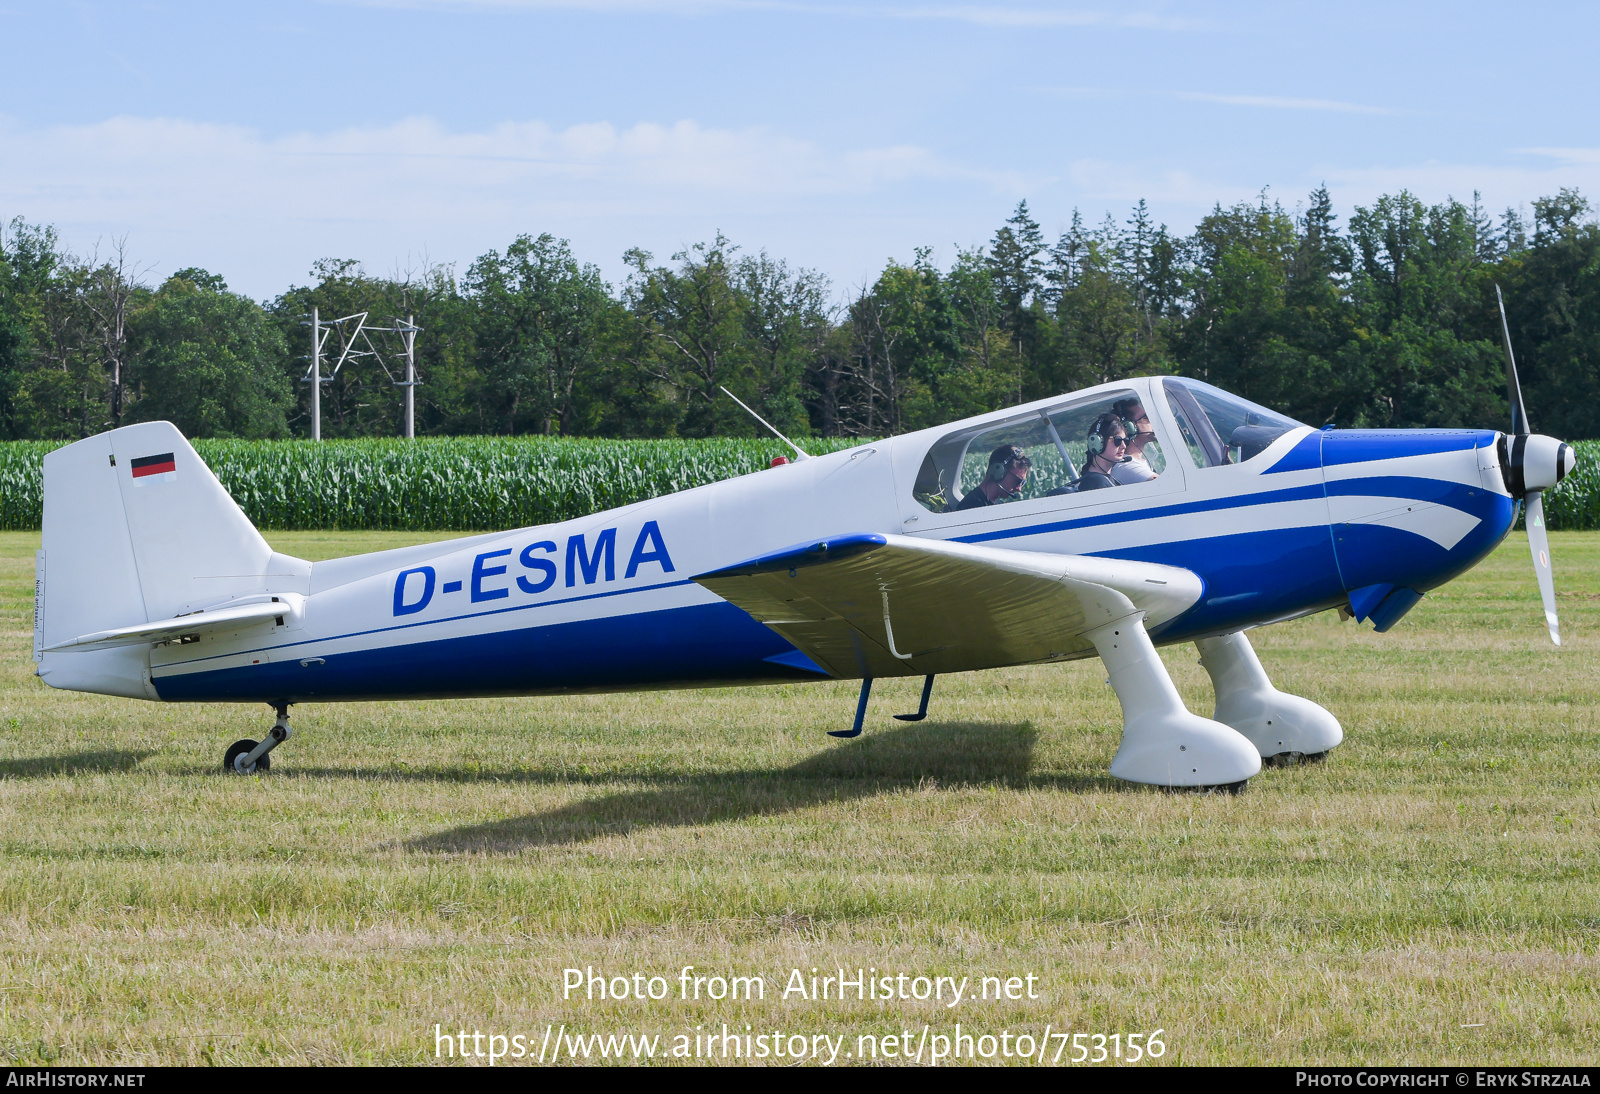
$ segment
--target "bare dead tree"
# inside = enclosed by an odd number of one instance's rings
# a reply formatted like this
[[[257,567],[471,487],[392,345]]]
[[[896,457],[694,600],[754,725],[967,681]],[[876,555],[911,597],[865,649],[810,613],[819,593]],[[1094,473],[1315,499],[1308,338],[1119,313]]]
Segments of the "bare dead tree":
[[[852,399],[841,400],[838,413],[846,431],[860,435],[875,435],[880,432],[900,433],[903,425],[903,392],[896,366],[896,347],[905,331],[895,324],[895,303],[864,287],[849,308],[849,326],[852,340],[850,386]]]
[[[108,378],[110,423],[113,428],[120,426],[124,407],[124,396],[128,364],[128,322],[130,301],[137,288],[137,279],[148,270],[132,269],[127,252],[127,235],[112,238],[111,256],[104,262],[98,261],[98,254],[93,255],[87,265],[89,273],[83,302],[93,317],[95,349]]]

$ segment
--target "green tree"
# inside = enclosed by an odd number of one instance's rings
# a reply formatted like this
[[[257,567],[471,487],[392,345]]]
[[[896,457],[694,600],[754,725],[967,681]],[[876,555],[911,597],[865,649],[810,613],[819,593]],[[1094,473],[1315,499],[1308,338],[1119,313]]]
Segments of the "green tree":
[[[1535,202],[1531,242],[1521,222],[1508,213],[1501,236],[1504,253],[1492,274],[1504,284],[1508,315],[1532,427],[1541,432],[1571,439],[1600,436],[1600,230],[1587,201],[1575,190],[1566,190]],[[1492,288],[1485,290],[1483,314],[1493,322]],[[1484,423],[1506,428],[1496,421]]]
[[[1405,191],[1380,197],[1371,208],[1358,207],[1350,220],[1354,260],[1350,291],[1357,318],[1362,371],[1369,395],[1344,424],[1413,427],[1429,425],[1446,427],[1494,425],[1506,419],[1503,354],[1482,326],[1485,292],[1491,292],[1487,268],[1479,261],[1472,212],[1454,199],[1430,208]]]
[[[28,339],[27,302],[22,273],[17,264],[7,237],[0,233],[0,438],[17,439],[23,435],[19,430],[17,401],[31,355]],[[20,223],[14,221],[13,230]]]
[[[25,331],[21,341],[27,362],[16,375],[11,417],[14,436],[74,439],[96,432],[105,425],[106,382],[95,348],[94,316],[87,304],[93,273],[89,266],[62,250],[53,227],[29,224],[19,218],[11,223],[7,251],[14,311]]]
[[[750,371],[747,380],[762,416],[789,435],[811,432],[810,418],[804,400],[804,387],[808,363],[821,351],[831,329],[830,283],[824,275],[807,269],[791,270],[786,261],[773,259],[764,250],[755,256],[745,256],[736,264],[735,275],[744,303],[744,338],[749,348]]]
[[[1031,332],[1031,305],[1038,296],[1044,284],[1045,265],[1040,256],[1046,252],[1043,233],[1031,216],[1026,201],[1020,201],[1013,214],[996,233],[989,246],[986,261],[992,277],[993,289],[1000,306],[1000,321],[1015,337],[1024,337]]]
[[[1351,264],[1351,249],[1338,230],[1327,188],[1319,186],[1310,196],[1307,208],[1296,220],[1297,233],[1282,306],[1273,337],[1262,349],[1263,362],[1277,373],[1277,406],[1295,417],[1317,424],[1354,420],[1358,408],[1366,403],[1370,372],[1362,365],[1355,327],[1355,314],[1347,293]]]
[[[665,388],[680,408],[675,428],[687,436],[748,435],[752,429],[742,412],[721,394],[722,385],[739,390],[751,359],[745,333],[747,301],[737,279],[734,257],[738,248],[719,232],[711,243],[698,243],[672,256],[678,267],[651,266],[652,255],[634,248],[624,256],[633,271],[625,289],[625,299],[634,318],[637,335],[627,350],[629,362],[642,378]]]
[[[1091,238],[1078,259],[1071,288],[1059,295],[1055,315],[1061,331],[1062,354],[1055,372],[1057,389],[1065,390],[1084,385],[1103,383],[1145,373],[1163,371],[1159,340],[1149,332],[1147,316],[1139,302],[1135,284],[1126,275],[1114,243]]]
[[[288,435],[286,415],[293,398],[280,364],[286,349],[269,315],[256,303],[227,291],[220,279],[194,268],[173,276],[136,308],[130,321],[131,376],[136,395],[126,415],[129,421],[169,420],[188,436],[267,438]]]
[[[608,312],[616,307],[597,267],[574,260],[567,242],[545,233],[537,237],[519,236],[502,256],[493,250],[472,263],[463,283],[474,309],[475,355],[482,401],[499,432],[581,433],[580,412],[600,364]]]
[[[1189,243],[1190,258],[1185,315],[1177,353],[1182,371],[1268,405],[1282,406],[1295,380],[1279,353],[1285,306],[1298,240],[1292,219],[1263,192],[1254,203],[1240,203],[1226,210],[1219,206],[1200,222]]]

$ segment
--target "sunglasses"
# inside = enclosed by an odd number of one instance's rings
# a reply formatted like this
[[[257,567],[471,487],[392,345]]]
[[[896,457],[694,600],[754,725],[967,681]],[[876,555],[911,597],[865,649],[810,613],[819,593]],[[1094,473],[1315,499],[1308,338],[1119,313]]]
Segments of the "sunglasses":
[[[1116,444],[1124,446],[1128,445],[1129,441],[1129,438],[1122,436],[1113,436],[1108,438],[1107,439],[1107,444]]]

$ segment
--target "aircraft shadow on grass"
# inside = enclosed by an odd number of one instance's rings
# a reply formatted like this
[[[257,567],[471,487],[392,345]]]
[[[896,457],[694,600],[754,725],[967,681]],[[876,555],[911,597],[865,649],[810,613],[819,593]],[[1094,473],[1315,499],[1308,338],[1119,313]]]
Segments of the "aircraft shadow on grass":
[[[0,778],[33,779],[93,773],[120,773],[130,771],[144,759],[154,754],[154,750],[100,750],[72,754],[0,760]]]
[[[994,725],[947,723],[914,726],[858,738],[786,768],[722,772],[672,777],[667,785],[606,795],[541,812],[484,824],[460,827],[406,842],[405,849],[422,852],[512,852],[526,848],[565,845],[656,827],[692,826],[780,814],[825,803],[852,800],[932,783],[941,786],[997,785],[1007,787],[1047,785],[1076,790],[1126,788],[1125,784],[1105,776],[1029,776],[1037,732],[1028,724]],[[627,781],[664,781],[644,775]]]

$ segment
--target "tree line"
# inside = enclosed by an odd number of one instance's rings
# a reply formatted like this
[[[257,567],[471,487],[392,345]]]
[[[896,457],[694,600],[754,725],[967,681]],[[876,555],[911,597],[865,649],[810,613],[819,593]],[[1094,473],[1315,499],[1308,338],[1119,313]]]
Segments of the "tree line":
[[[1145,204],[1089,227],[1076,212],[1060,238],[1049,241],[1023,201],[984,246],[958,250],[947,268],[919,248],[909,262],[889,261],[872,284],[840,295],[825,276],[717,236],[660,260],[642,249],[626,252],[626,278],[615,287],[553,235],[525,235],[469,264],[377,277],[352,260],[318,261],[308,283],[261,303],[230,291],[222,275],[192,267],[150,284],[119,241],[108,255],[70,255],[52,227],[14,219],[0,238],[0,438],[71,439],[134,421],[169,419],[193,437],[309,436],[309,313],[332,319],[363,312],[379,327],[410,316],[418,327],[417,433],[638,437],[750,435],[756,427],[719,389],[725,386],[786,432],[827,436],[883,436],[1135,374],[1168,373],[1201,378],[1311,423],[1351,427],[1506,426],[1507,413],[1495,285],[1501,285],[1533,426],[1568,439],[1600,437],[1600,228],[1585,198],[1571,189],[1492,217],[1474,200],[1427,205],[1405,191],[1356,208],[1342,227],[1323,187],[1292,212],[1268,196],[1210,212],[1188,236],[1154,223]],[[398,338],[378,332],[322,391],[323,436],[395,435],[402,430]],[[335,330],[327,342],[328,374],[345,337]]]

